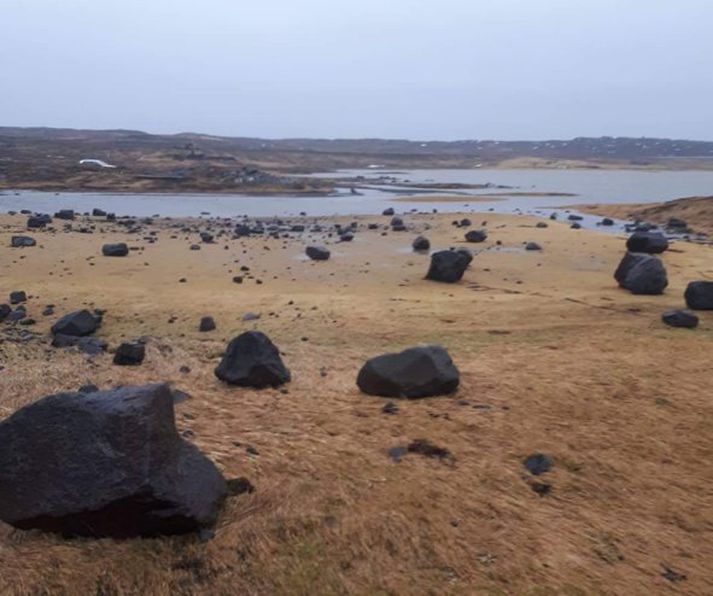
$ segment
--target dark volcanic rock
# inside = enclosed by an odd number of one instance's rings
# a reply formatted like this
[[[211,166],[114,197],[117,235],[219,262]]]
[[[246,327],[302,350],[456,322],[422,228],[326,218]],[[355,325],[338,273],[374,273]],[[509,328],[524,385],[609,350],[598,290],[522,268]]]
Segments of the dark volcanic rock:
[[[27,313],[24,309],[19,307],[8,314],[5,320],[8,323],[14,323],[19,322],[27,318]]]
[[[307,256],[311,259],[320,261],[329,260],[331,252],[326,248],[322,246],[308,246],[305,251]]]
[[[27,296],[25,291],[14,291],[9,294],[10,303],[13,305],[22,303],[27,301]]]
[[[530,473],[536,476],[543,474],[551,470],[554,464],[552,458],[546,455],[539,453],[528,456],[523,462],[523,464]]]
[[[213,317],[209,316],[205,316],[201,318],[199,326],[199,332],[208,332],[212,331],[216,329],[216,325]]]
[[[671,327],[692,329],[697,327],[699,323],[699,318],[693,313],[687,310],[674,310],[663,313],[662,317],[662,321]]]
[[[94,208],[92,211],[92,216],[97,217],[106,217],[107,213],[103,210],[98,208]]]
[[[695,281],[689,283],[684,295],[688,308],[695,310],[713,310],[713,282],[709,281]]]
[[[663,293],[668,284],[667,274],[663,264],[659,259],[648,255],[645,259],[641,259],[630,268],[623,282],[623,287],[636,295],[658,295]]]
[[[123,243],[115,243],[113,244],[107,244],[103,245],[102,250],[102,255],[110,257],[123,257],[128,255],[129,251],[127,244]]]
[[[465,241],[473,243],[479,243],[484,242],[487,238],[487,233],[482,230],[471,230],[465,234]]]
[[[93,333],[100,326],[101,320],[86,309],[68,314],[61,318],[53,325],[51,330],[54,335],[84,336]]]
[[[176,431],[171,390],[165,385],[149,385],[88,393],[66,393],[49,396],[18,411],[0,424],[0,519],[20,529],[36,528],[72,536],[107,537],[121,538],[183,533],[197,531],[214,523],[227,492],[225,481],[214,465],[197,448],[181,439]]]
[[[138,342],[127,342],[120,344],[116,351],[113,360],[113,364],[121,366],[129,366],[140,365],[143,361],[145,357],[145,344]]]
[[[10,305],[6,304],[0,304],[0,322],[4,321],[12,311]]]
[[[469,264],[473,261],[474,256],[471,250],[467,248],[463,247],[456,249],[456,253],[457,252],[464,256],[467,260],[468,264]]]
[[[229,343],[225,354],[215,371],[215,376],[231,385],[245,386],[257,388],[276,387],[290,381],[292,376],[283,363],[277,348],[266,335],[257,331],[250,331],[240,335]]]
[[[68,209],[64,209],[55,213],[54,216],[55,218],[63,220],[73,220],[75,216],[74,210]]]
[[[684,231],[688,229],[688,225],[686,221],[678,218],[670,218],[667,223],[666,226],[675,230]]]
[[[423,236],[418,236],[412,243],[413,250],[418,251],[426,251],[430,250],[430,241]]]
[[[528,242],[525,247],[525,250],[530,251],[541,251],[542,249],[540,245],[538,243],[534,242]]]
[[[107,342],[102,339],[94,337],[82,337],[59,334],[53,336],[52,346],[60,348],[77,347],[83,352],[89,355],[97,355],[107,350]]]
[[[614,276],[620,287],[624,287],[624,282],[630,270],[637,264],[651,257],[648,255],[641,253],[637,253],[627,252],[616,269]]]
[[[383,209],[382,215],[387,216],[393,216],[395,212],[393,208],[390,207],[384,210]]]
[[[455,283],[460,280],[471,261],[473,257],[459,251],[454,251],[447,250],[434,253],[431,257],[431,263],[425,279],[447,283]]]
[[[387,354],[370,359],[361,369],[357,378],[357,384],[364,393],[377,396],[414,399],[449,394],[455,391],[459,384],[459,372],[445,349],[435,345],[411,348],[399,353]]]
[[[27,236],[11,236],[11,247],[15,248],[28,247],[32,247],[36,245],[36,242],[34,238]]]
[[[31,229],[43,228],[47,225],[52,223],[52,219],[49,215],[43,214],[44,215],[30,216],[27,221],[27,227]]]
[[[665,236],[659,232],[636,232],[631,235],[627,241],[627,249],[631,252],[651,254],[659,254],[668,249],[669,243]]]

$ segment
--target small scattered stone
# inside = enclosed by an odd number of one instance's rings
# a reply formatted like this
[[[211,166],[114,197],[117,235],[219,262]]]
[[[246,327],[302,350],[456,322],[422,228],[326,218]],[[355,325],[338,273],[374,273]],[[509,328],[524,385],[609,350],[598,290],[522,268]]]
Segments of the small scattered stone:
[[[243,477],[236,478],[227,480],[227,486],[229,495],[233,496],[237,496],[243,494],[248,494],[253,493],[255,489],[251,482],[247,478]]]
[[[697,327],[699,323],[699,318],[693,313],[691,311],[679,309],[680,310],[673,310],[663,313],[662,317],[662,321],[671,327],[693,329]]]
[[[523,462],[524,467],[533,475],[538,476],[551,470],[554,464],[552,458],[546,455],[539,453],[528,456]]]
[[[212,331],[216,329],[216,325],[213,317],[209,316],[205,316],[201,318],[199,325],[199,332],[208,332]]]

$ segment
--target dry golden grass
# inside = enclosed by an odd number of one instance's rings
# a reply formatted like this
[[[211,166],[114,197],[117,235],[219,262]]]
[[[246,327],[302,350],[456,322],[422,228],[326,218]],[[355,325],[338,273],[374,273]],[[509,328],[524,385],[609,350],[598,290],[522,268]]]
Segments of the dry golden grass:
[[[464,232],[449,225],[451,215],[407,216],[414,233],[360,232],[353,243],[334,245],[332,260],[321,264],[303,261],[301,242],[263,239],[223,241],[189,252],[196,236],[162,230],[153,246],[105,224],[95,235],[37,233],[38,248],[6,249],[10,233],[21,228],[21,218],[0,217],[3,291],[22,289],[33,295],[28,307],[43,333],[51,323],[38,315],[45,303],[57,304],[57,315],[84,305],[108,309],[100,334],[114,345],[122,339],[150,335],[146,362],[138,368],[113,367],[110,354],[95,359],[39,344],[0,343],[0,416],[50,393],[93,382],[102,387],[165,380],[193,396],[176,408],[178,425],[229,477],[247,476],[257,492],[229,500],[211,542],[185,537],[156,540],[66,540],[33,532],[0,530],[0,589],[13,594],[603,594],[710,594],[713,586],[713,402],[710,397],[713,318],[705,313],[697,331],[665,329],[658,320],[663,309],[680,306],[686,281],[713,275],[710,248],[678,242],[664,257],[672,284],[664,297],[634,297],[616,288],[611,275],[623,251],[623,238],[554,224],[537,230],[531,218],[487,214],[490,237],[483,246],[460,285],[441,285],[422,280],[429,257],[408,251],[415,233],[426,233],[435,249],[457,244]],[[446,345],[462,374],[461,389],[452,397],[398,403],[398,414],[382,414],[383,400],[358,393],[355,374],[366,357],[424,342]],[[211,374],[226,340],[250,327],[265,331],[281,349],[294,377],[286,392],[234,389],[223,385]],[[421,437],[452,451],[454,465],[411,454],[394,464],[386,450]],[[537,480],[553,485],[550,495],[538,497],[521,461],[535,450],[553,455],[555,469]],[[102,242],[123,239],[144,249],[122,260],[100,257]],[[265,283],[230,281],[244,263]],[[198,318],[206,313],[216,317],[218,331],[198,334]],[[532,239],[544,246],[542,253],[522,252],[521,243]],[[661,576],[665,565],[687,577],[674,583]],[[246,311],[262,312],[259,322],[241,322]]]

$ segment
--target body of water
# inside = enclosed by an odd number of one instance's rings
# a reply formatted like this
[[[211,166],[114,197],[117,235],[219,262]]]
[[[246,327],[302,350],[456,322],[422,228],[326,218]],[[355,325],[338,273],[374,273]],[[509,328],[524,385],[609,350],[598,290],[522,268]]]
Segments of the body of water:
[[[675,171],[531,170],[419,170],[392,172],[373,170],[351,170],[327,175],[331,177],[365,176],[365,180],[360,183],[368,187],[355,196],[346,187],[332,197],[253,196],[220,194],[124,194],[91,192],[81,193],[16,192],[8,191],[0,194],[0,211],[27,209],[50,214],[62,208],[83,212],[98,208],[121,215],[144,216],[154,215],[180,217],[208,214],[221,217],[233,217],[245,215],[252,217],[295,216],[303,212],[311,216],[378,214],[391,205],[398,212],[418,211],[461,212],[513,212],[544,214],[568,205],[583,203],[636,203],[664,201],[687,196],[713,195],[713,172],[693,171]],[[392,176],[401,181],[424,184],[435,183],[489,184],[512,187],[465,191],[462,202],[423,202],[424,194],[415,202],[393,201],[398,195],[380,189],[378,178],[384,175]],[[578,196],[501,196],[499,200],[471,201],[468,195],[490,195],[508,193],[570,193]],[[451,195],[452,191],[436,190],[433,195]]]

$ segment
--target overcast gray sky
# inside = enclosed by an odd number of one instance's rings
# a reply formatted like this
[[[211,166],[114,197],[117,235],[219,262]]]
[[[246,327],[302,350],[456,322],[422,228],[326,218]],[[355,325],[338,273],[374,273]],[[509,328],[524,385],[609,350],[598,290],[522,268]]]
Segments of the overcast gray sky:
[[[713,0],[37,0],[1,0],[0,5],[0,125],[141,129],[151,132],[204,132],[237,136],[286,137],[378,137],[424,139],[532,139],[606,135],[680,137],[713,140]]]

